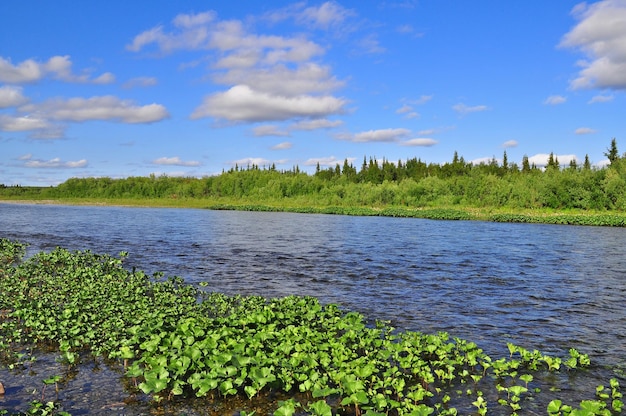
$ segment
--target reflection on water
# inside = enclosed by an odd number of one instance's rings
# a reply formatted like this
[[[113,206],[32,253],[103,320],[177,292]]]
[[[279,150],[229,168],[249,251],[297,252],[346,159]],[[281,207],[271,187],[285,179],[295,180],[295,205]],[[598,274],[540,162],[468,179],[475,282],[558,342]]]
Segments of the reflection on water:
[[[626,365],[626,356],[623,348],[626,329],[626,256],[623,251],[626,240],[626,229],[611,228],[445,221],[410,219],[199,210],[17,205],[0,203],[0,236],[31,243],[30,252],[50,249],[56,246],[114,254],[124,251],[130,252],[128,264],[150,273],[158,271],[183,277],[189,282],[208,281],[210,290],[233,294],[259,294],[264,296],[309,295],[359,311],[373,319],[391,320],[396,328],[426,332],[447,331],[452,335],[476,341],[488,354],[504,355],[508,341],[545,352],[562,354],[571,346],[591,355],[595,362],[605,366]]]

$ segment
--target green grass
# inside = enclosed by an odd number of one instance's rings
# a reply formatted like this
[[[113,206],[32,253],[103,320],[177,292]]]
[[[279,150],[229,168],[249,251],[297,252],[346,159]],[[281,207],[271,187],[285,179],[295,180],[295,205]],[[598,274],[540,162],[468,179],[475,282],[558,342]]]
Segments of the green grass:
[[[523,209],[463,206],[459,205],[415,207],[385,205],[375,206],[328,206],[311,203],[307,198],[295,198],[291,200],[271,201],[259,201],[249,198],[234,198],[230,197],[218,198],[105,198],[26,199],[15,197],[0,197],[0,202],[104,206],[148,207],[171,208],[192,208],[199,209],[305,213],[364,216],[380,216],[433,219],[438,220],[473,220],[515,223],[537,223],[570,225],[626,227],[626,213],[621,212],[593,211],[589,210]]]

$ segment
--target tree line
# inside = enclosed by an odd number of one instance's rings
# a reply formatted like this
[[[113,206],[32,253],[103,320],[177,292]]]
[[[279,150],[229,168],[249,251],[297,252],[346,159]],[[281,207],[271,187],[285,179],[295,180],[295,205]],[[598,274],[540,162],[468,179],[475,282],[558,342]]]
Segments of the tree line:
[[[0,189],[0,195],[23,195],[37,193],[42,197],[61,198],[194,198],[238,200],[247,203],[262,203],[315,206],[396,206],[419,207],[448,206],[505,207],[520,209],[546,208],[563,209],[626,210],[626,153],[620,157],[615,138],[605,153],[611,164],[601,168],[591,166],[587,156],[581,165],[574,160],[566,166],[561,166],[556,156],[550,154],[547,165],[541,168],[534,165],[524,156],[521,166],[508,162],[506,152],[500,162],[494,159],[486,163],[467,162],[455,152],[452,161],[443,164],[427,163],[417,158],[394,162],[365,157],[359,169],[347,161],[330,168],[323,169],[318,165],[314,174],[303,173],[297,165],[288,170],[279,170],[273,165],[266,167],[252,165],[241,168],[237,166],[216,176],[209,176],[201,178],[164,176],[130,177],[122,179],[100,178],[71,178],[55,187],[46,188],[6,187]]]

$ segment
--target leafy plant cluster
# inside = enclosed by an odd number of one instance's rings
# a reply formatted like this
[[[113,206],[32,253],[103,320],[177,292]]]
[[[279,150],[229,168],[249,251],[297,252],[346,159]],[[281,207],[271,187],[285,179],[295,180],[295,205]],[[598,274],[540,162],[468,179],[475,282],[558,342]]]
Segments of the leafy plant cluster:
[[[123,268],[124,252],[119,258],[82,251],[71,252],[60,248],[23,260],[24,244],[0,239],[0,311],[0,355],[5,366],[24,361],[21,351],[28,345],[46,345],[59,350],[59,360],[70,368],[78,366],[90,356],[110,358],[123,368],[137,391],[150,396],[156,403],[176,398],[208,397],[218,401],[240,398],[271,400],[273,393],[289,394],[292,398],[278,403],[274,415],[291,415],[301,412],[314,415],[441,415],[502,413],[517,414],[540,397],[543,377],[548,374],[558,377],[561,371],[578,371],[590,365],[589,357],[573,349],[563,358],[547,355],[508,343],[510,357],[492,359],[473,342],[451,337],[446,333],[426,334],[410,331],[397,331],[386,322],[369,323],[361,314],[342,310],[336,305],[322,305],[316,298],[292,296],[270,300],[257,296],[228,296],[204,291],[205,283],[192,288],[179,278],[148,277],[142,272]],[[619,383],[613,378],[609,388],[598,386],[595,400],[580,402],[580,409],[555,399],[547,408],[549,415],[606,415],[619,413],[622,407]],[[40,404],[37,409],[55,408],[55,404]],[[56,384],[61,377],[53,376],[46,381]],[[241,409],[244,415],[254,414],[254,409]]]
[[[297,207],[426,207],[457,206],[532,209],[626,210],[626,157],[620,157],[614,138],[607,153],[611,164],[604,168],[592,168],[587,157],[581,166],[574,161],[564,168],[551,153],[546,167],[541,169],[529,163],[526,156],[520,166],[508,162],[505,151],[501,162],[494,159],[487,163],[474,164],[466,161],[455,153],[452,162],[440,164],[426,163],[417,158],[394,162],[364,158],[360,171],[348,162],[326,169],[318,168],[314,174],[303,173],[297,166],[290,170],[278,171],[274,165],[261,167],[253,165],[242,168],[236,167],[219,175],[200,178],[156,176],[119,179],[103,178],[71,178],[57,186],[48,188],[0,187],[0,196],[7,198],[26,198],[177,199],[207,199],[215,201],[230,201],[237,205],[254,205],[262,201],[266,206]]]

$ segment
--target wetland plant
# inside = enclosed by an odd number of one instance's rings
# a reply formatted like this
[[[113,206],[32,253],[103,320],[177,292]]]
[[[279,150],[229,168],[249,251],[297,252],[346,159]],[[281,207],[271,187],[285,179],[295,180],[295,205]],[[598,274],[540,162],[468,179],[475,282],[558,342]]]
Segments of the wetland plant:
[[[563,364],[571,372],[591,365],[588,356],[572,349],[568,358],[553,357],[508,343],[509,357],[493,359],[473,342],[451,337],[447,333],[427,334],[411,331],[397,331],[386,322],[369,322],[360,313],[344,311],[335,305],[322,305],[316,298],[292,296],[278,299],[267,299],[257,296],[231,296],[203,291],[206,286],[193,287],[177,277],[149,276],[140,271],[128,271],[123,266],[124,254],[117,258],[84,251],[71,252],[60,248],[22,260],[11,254],[22,251],[3,240],[0,245],[11,262],[0,269],[0,310],[7,311],[0,320],[0,343],[9,353],[2,352],[2,365],[9,366],[22,362],[18,355],[41,347],[52,348],[61,352],[59,360],[69,368],[80,368],[83,354],[106,360],[124,370],[132,393],[147,395],[157,404],[177,398],[205,397],[217,402],[264,400],[271,402],[276,395],[291,398],[278,402],[274,415],[291,415],[304,412],[319,416],[342,415],[442,415],[502,413],[521,414],[527,402],[536,401],[543,385],[536,375],[547,373],[559,375]],[[610,387],[598,387],[596,400],[582,401],[579,410],[554,399],[546,408],[549,415],[611,414],[620,412],[623,406],[617,380],[611,380]],[[43,380],[58,387],[59,375]],[[48,405],[37,405],[42,412]],[[250,412],[243,403],[241,411]]]

